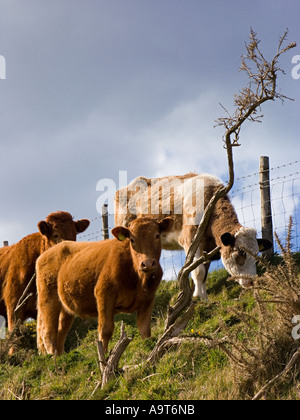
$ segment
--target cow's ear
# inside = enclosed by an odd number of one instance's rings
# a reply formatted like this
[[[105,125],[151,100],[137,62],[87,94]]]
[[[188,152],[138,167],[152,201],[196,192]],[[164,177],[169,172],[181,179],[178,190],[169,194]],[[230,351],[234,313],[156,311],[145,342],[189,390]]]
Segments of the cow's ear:
[[[228,246],[234,246],[235,242],[235,238],[231,233],[227,232],[228,233],[224,233],[221,237],[221,240],[223,244],[223,245]]]
[[[266,239],[257,239],[259,250],[259,252],[263,252],[268,250],[272,248],[272,242]]]
[[[130,232],[127,228],[120,226],[117,227],[113,228],[111,232],[113,236],[119,240],[119,241],[123,241],[128,238],[130,237]]]
[[[41,234],[49,238],[51,238],[50,237],[52,233],[52,226],[51,224],[46,222],[47,221],[40,221],[38,224],[38,228]]]
[[[91,222],[87,219],[82,219],[75,222],[76,233],[81,233],[85,231],[88,227],[90,223]]]
[[[166,217],[168,218],[165,218],[161,221],[157,224],[159,224],[159,228],[160,232],[167,232],[171,230],[173,226],[174,222],[174,220],[170,217]]]

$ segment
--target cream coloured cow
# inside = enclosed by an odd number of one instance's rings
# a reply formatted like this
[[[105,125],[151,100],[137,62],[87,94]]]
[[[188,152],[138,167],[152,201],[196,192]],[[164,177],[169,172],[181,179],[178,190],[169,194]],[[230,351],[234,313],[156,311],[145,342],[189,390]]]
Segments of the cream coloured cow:
[[[160,220],[168,216],[173,218],[174,222],[172,230],[162,235],[162,248],[168,250],[183,250],[187,253],[203,214],[204,210],[215,191],[222,185],[222,181],[213,175],[190,173],[182,176],[171,176],[149,179],[142,177],[135,178],[127,187],[122,188],[116,192],[114,203],[115,209],[115,225],[128,226],[130,222],[138,217],[150,216]],[[205,234],[194,258],[199,258],[204,251],[209,252],[217,246],[221,246],[220,253],[217,259],[221,257],[226,270],[239,281],[242,286],[249,287],[253,282],[253,278],[256,274],[256,264],[253,255],[270,248],[272,244],[268,240],[257,239],[255,229],[244,227],[240,224],[234,208],[227,196],[218,201],[207,227]],[[198,266],[191,274],[195,285],[194,295],[206,300],[207,296],[205,284],[210,264],[206,263]]]

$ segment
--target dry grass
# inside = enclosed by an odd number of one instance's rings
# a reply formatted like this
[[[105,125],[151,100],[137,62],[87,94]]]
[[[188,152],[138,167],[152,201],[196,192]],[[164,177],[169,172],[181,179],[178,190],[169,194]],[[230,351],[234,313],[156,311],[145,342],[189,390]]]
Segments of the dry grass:
[[[298,268],[294,260],[291,248],[292,220],[290,220],[287,238],[285,247],[277,236],[276,238],[282,252],[282,262],[277,266],[273,266],[264,260],[259,261],[265,270],[263,275],[257,279],[257,283],[253,291],[255,306],[251,312],[235,309],[231,310],[243,322],[233,331],[224,322],[222,328],[227,337],[226,343],[220,345],[229,357],[231,363],[238,398],[247,399],[253,398],[269,381],[278,376],[261,394],[259,398],[271,399],[284,392],[288,393],[290,389],[296,390],[299,383],[299,358],[295,357],[291,367],[289,363],[300,347],[300,341],[293,338],[292,333],[293,326],[292,320],[295,315],[300,315],[300,282]]]

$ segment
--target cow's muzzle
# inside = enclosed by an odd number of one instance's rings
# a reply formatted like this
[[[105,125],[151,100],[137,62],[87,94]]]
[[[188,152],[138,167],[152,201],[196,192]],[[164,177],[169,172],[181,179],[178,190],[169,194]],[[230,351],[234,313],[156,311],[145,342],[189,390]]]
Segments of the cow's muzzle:
[[[238,279],[239,284],[244,288],[246,289],[250,288],[254,286],[254,279],[256,278],[248,276],[250,277],[243,277]]]
[[[152,273],[156,271],[157,269],[157,261],[153,259],[147,259],[143,261],[142,261],[140,265],[140,271],[144,272],[145,273]]]

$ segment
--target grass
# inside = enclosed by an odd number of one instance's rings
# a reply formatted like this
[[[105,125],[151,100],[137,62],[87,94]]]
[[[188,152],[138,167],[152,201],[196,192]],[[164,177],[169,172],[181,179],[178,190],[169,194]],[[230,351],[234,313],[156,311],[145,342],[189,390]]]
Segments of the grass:
[[[57,358],[38,355],[35,345],[35,322],[22,326],[17,335],[0,341],[0,399],[38,399],[69,400],[96,399],[121,400],[176,400],[205,399],[214,400],[249,399],[273,375],[286,363],[293,341],[279,337],[283,324],[275,304],[269,303],[258,307],[256,292],[243,290],[236,282],[228,280],[228,274],[222,269],[210,273],[207,285],[209,302],[197,304],[195,315],[182,335],[196,338],[193,342],[189,341],[168,350],[155,367],[147,366],[127,370],[124,374],[120,374],[104,388],[95,390],[101,377],[98,365],[95,342],[97,335],[96,322],[77,319],[66,343],[67,353]],[[173,299],[178,290],[176,281],[163,282],[159,288],[153,314],[152,331],[152,338],[144,341],[140,339],[136,326],[135,315],[119,315],[116,319],[115,330],[111,346],[119,339],[121,321],[125,321],[127,334],[134,338],[123,355],[119,365],[137,365],[147,357],[164,328],[164,322],[169,302]],[[286,380],[275,386],[265,395],[265,399],[277,399],[296,400],[300,398],[299,367],[294,369]],[[267,340],[262,343],[273,359],[272,365],[259,345],[262,328],[259,320],[264,309],[264,321],[271,322],[278,339],[273,334],[272,343]],[[230,343],[223,347],[218,346],[209,349],[201,337],[219,337],[227,336]],[[7,351],[12,344],[16,350],[14,356],[9,356]],[[299,282],[299,255],[297,255],[297,266],[296,283]],[[249,367],[255,358],[256,375]],[[232,355],[245,363],[239,365],[232,360]],[[291,331],[293,327],[291,323],[285,327]],[[285,263],[280,260],[281,273]],[[266,369],[261,369],[264,362]],[[250,354],[255,351],[256,357]],[[261,299],[263,291],[259,291]]]

